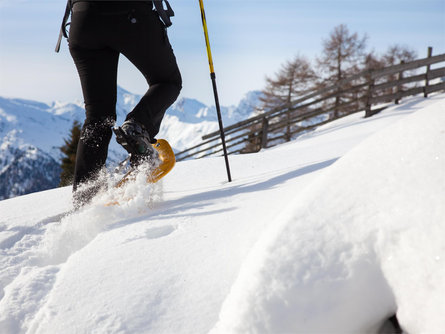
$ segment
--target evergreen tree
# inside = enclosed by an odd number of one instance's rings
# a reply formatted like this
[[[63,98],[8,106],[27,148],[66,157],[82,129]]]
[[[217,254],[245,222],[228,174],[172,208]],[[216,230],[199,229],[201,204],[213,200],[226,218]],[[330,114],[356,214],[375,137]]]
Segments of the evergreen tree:
[[[77,147],[80,137],[81,130],[81,126],[78,121],[74,121],[72,127],[70,131],[70,135],[69,139],[64,139],[65,145],[59,148],[63,154],[61,167],[62,171],[60,177],[61,180],[59,185],[60,187],[69,185],[73,184],[74,170],[76,158]]]

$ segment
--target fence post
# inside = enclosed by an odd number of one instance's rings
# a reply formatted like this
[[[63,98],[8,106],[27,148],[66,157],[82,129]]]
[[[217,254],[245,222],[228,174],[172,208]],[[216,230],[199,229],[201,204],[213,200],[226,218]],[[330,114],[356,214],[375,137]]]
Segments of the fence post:
[[[291,130],[290,117],[291,119],[290,114],[290,109],[289,107],[286,114],[287,120],[286,137],[286,141],[290,141],[291,140],[291,136],[290,134]]]
[[[375,82],[375,79],[371,79],[372,72],[369,80],[370,80],[368,88],[367,96],[366,101],[365,114],[365,118],[372,116],[372,112],[371,109],[372,105],[371,102],[373,90]]]
[[[395,100],[395,104],[399,104],[401,98],[399,93],[402,93],[403,91],[403,85],[400,84],[400,82],[403,78],[403,71],[400,71],[398,74],[398,80],[399,82],[397,86],[397,98]],[[404,64],[406,62],[402,60],[400,63],[400,64]]]
[[[340,101],[340,97],[339,95],[335,97],[335,101],[334,114],[334,119],[338,118],[340,112],[339,109]],[[340,93],[338,88],[337,93]]]
[[[427,65],[426,68],[425,80],[424,93],[424,97],[427,98],[428,96],[429,78],[429,74],[431,66],[432,65]],[[428,47],[428,58],[432,57],[432,47]]]
[[[268,138],[268,133],[269,123],[267,118],[265,116],[262,121],[262,129],[261,144],[261,148],[267,148]]]

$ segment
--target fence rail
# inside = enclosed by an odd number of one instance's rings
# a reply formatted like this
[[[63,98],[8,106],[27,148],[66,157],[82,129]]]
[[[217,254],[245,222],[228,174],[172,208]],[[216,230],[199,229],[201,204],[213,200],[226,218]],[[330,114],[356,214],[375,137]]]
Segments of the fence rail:
[[[445,54],[432,56],[432,48],[428,48],[428,57],[375,70],[365,70],[342,80],[332,85],[321,88],[296,99],[288,106],[281,106],[224,128],[228,154],[255,152],[263,148],[270,147],[289,140],[297,135],[334,120],[357,112],[365,110],[365,117],[369,117],[384,109],[381,104],[399,103],[401,99],[410,96],[421,94],[425,97],[434,92],[445,90],[445,81],[431,83],[431,80],[445,77],[445,67],[441,63],[445,62]],[[175,154],[178,161],[194,157],[198,158],[221,154],[222,148],[219,137],[220,132],[216,131],[203,136],[201,143]],[[442,66],[431,70],[431,65],[438,65]],[[423,73],[418,73],[421,69],[425,69]]]

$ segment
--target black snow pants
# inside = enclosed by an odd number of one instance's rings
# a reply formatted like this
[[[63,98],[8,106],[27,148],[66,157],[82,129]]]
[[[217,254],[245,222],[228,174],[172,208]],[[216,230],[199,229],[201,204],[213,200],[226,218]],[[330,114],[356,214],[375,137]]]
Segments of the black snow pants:
[[[81,184],[95,178],[100,170],[104,167],[112,134],[111,128],[116,120],[117,72],[119,55],[123,54],[146,78],[149,88],[135,108],[127,115],[127,119],[133,119],[145,125],[151,138],[155,137],[159,130],[162,119],[166,110],[177,98],[182,86],[182,80],[172,48],[167,37],[166,30],[157,13],[152,10],[152,1],[98,2],[76,2],[73,7],[69,38],[69,49],[79,74],[85,103],[86,117],[82,130],[77,152],[73,191]]]

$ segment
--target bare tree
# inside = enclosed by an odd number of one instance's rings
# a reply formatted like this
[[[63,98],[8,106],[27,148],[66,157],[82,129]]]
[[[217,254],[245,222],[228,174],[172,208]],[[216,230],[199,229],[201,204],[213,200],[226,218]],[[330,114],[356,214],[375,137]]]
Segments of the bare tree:
[[[390,46],[386,52],[382,57],[382,60],[385,66],[389,66],[399,64],[402,62],[409,62],[414,60],[417,58],[417,54],[415,50],[410,49],[406,46],[403,46],[395,44],[395,45]]]
[[[394,44],[387,49],[386,53],[384,53],[381,59],[385,67],[391,66],[408,62],[415,60],[417,57],[417,53],[413,50],[405,46]],[[399,89],[407,89],[406,85],[400,85],[402,86],[390,88],[385,91],[385,94],[391,94],[395,93]],[[385,78],[387,82],[396,80],[402,74],[392,74]],[[405,71],[405,75],[409,75],[413,74],[413,71]]]
[[[363,64],[363,69],[368,71],[364,74],[365,82],[369,83],[361,90],[360,95],[361,104],[360,107],[365,107],[368,112],[365,117],[368,117],[372,115],[370,112],[369,101],[371,95],[375,96],[378,95],[383,95],[383,93],[373,91],[373,87],[376,81],[372,79],[372,71],[379,70],[385,67],[385,64],[381,57],[377,56],[373,50],[365,56]]]
[[[305,57],[299,56],[295,56],[291,61],[287,61],[276,74],[274,78],[266,77],[266,86],[263,92],[263,96],[261,100],[263,103],[263,109],[268,110],[281,107],[288,108],[292,105],[292,101],[312,88],[317,77],[309,61]]]
[[[371,51],[365,56],[363,66],[365,70],[376,70],[385,67],[385,63],[381,57],[380,57],[373,52],[375,51]]]
[[[263,91],[263,93],[261,109],[266,110],[279,109],[288,111],[285,117],[288,121],[286,135],[286,140],[290,140],[291,134],[291,130],[290,119],[303,110],[293,111],[293,102],[296,98],[300,97],[310,90],[313,89],[317,80],[317,76],[312,68],[311,64],[305,57],[299,56],[295,56],[291,61],[287,61],[276,74],[274,78],[266,78],[267,85]]]
[[[324,85],[332,85],[337,83],[349,76],[354,74],[360,71],[365,55],[367,36],[359,37],[357,33],[350,33],[346,25],[342,24],[335,27],[328,39],[323,41],[323,49],[321,57],[317,59],[318,67],[324,75]],[[340,104],[343,102],[341,96],[335,97],[334,117],[338,117],[340,110]]]

